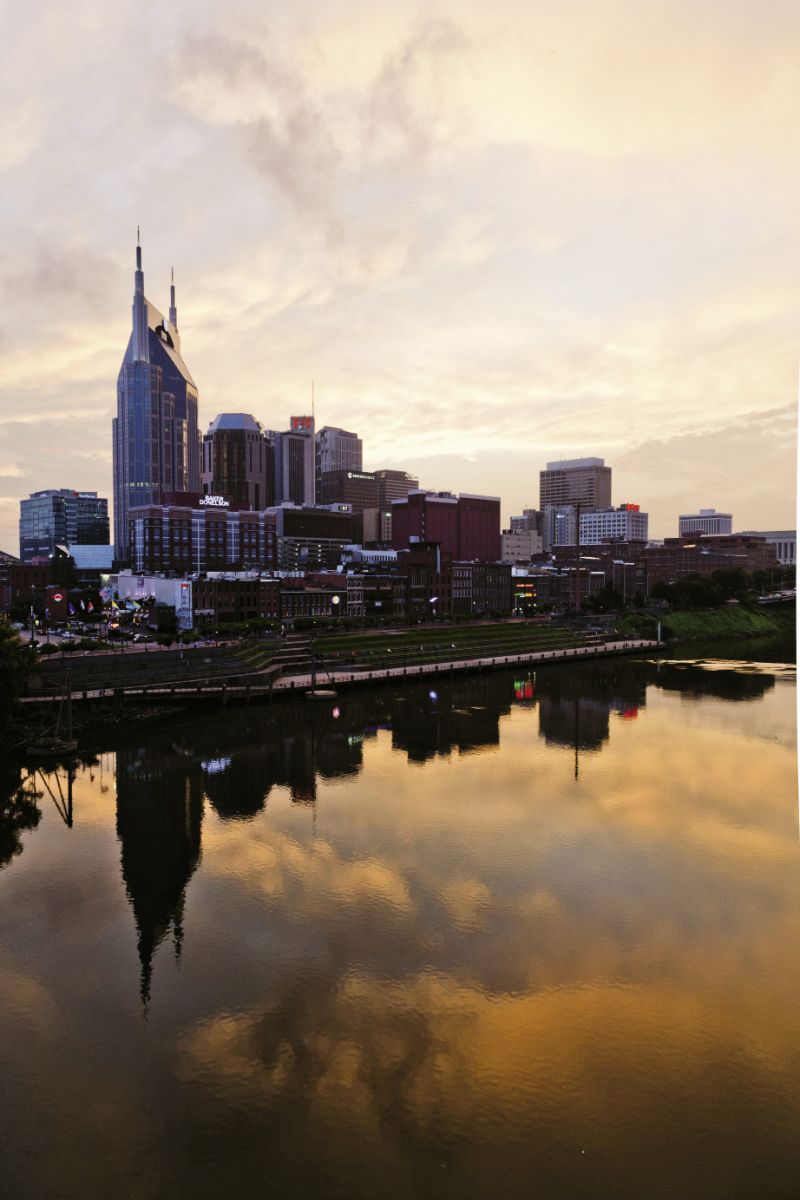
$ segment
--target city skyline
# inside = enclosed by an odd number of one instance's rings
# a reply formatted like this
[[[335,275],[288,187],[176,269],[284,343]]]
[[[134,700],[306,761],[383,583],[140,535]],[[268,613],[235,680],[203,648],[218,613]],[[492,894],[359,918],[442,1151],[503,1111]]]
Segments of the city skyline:
[[[578,3],[534,17],[521,4],[438,6],[428,20],[407,5],[305,4],[267,15],[241,1],[224,9],[199,3],[188,16],[159,9],[158,41],[136,7],[76,3],[66,14],[42,5],[8,18],[9,60],[3,83],[1,210],[7,232],[0,312],[3,358],[0,368],[0,548],[16,547],[19,500],[37,489],[66,487],[112,495],[110,423],[122,350],[130,327],[130,249],[140,221],[150,296],[167,297],[172,264],[181,299],[181,337],[200,395],[199,425],[204,432],[218,412],[249,411],[267,428],[285,428],[291,413],[308,411],[314,377],[317,424],[353,429],[364,441],[364,467],[410,470],[429,487],[502,496],[504,520],[537,502],[538,472],[549,460],[598,455],[614,467],[614,503],[633,500],[650,513],[652,537],[673,536],[679,513],[712,506],[733,513],[735,529],[793,527],[797,358],[793,265],[797,244],[793,50],[799,18],[788,9],[741,3],[732,12],[699,14],[687,5],[618,7],[613,18]]]

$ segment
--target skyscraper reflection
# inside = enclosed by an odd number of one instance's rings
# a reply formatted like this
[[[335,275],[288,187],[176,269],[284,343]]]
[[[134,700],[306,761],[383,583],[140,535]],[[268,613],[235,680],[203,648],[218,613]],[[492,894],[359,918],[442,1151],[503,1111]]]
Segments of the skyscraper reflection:
[[[203,784],[200,765],[177,754],[171,756],[145,751],[121,750],[117,756],[117,833],[121,843],[122,876],[133,908],[141,970],[140,995],[145,1006],[149,1003],[154,952],[163,940],[172,932],[176,955],[180,953],[183,931],[183,914],[186,888],[200,860],[203,811]]]

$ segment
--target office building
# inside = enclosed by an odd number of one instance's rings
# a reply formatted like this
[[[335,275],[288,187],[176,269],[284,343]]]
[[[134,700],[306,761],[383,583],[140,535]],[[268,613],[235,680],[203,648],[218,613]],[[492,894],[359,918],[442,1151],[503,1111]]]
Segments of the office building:
[[[580,542],[582,546],[598,544],[605,541],[628,542],[646,542],[648,538],[648,514],[640,511],[639,505],[627,503],[614,508],[599,509],[580,513]]]
[[[316,502],[314,418],[310,416],[292,416],[290,420],[290,429],[285,432],[273,432],[271,436],[274,448],[275,492],[275,505],[290,504],[313,507]]]
[[[546,505],[542,514],[542,534],[544,549],[549,551],[558,546],[576,546],[576,540],[577,522],[576,518],[577,510],[575,506],[569,505]]]
[[[141,247],[137,244],[134,300],[132,310],[132,330],[117,381],[117,415],[113,422],[114,535],[117,558],[128,559],[129,510],[144,505],[159,504],[165,491],[200,491],[201,440],[197,420],[198,392],[181,354],[174,282],[171,286],[169,317],[165,317],[145,296]]]
[[[549,462],[546,469],[540,472],[540,510],[550,506],[578,505],[589,508],[607,508],[611,506],[611,468],[606,466],[603,459],[593,457]]]
[[[336,470],[326,472],[318,479],[318,503],[324,505],[337,504],[349,504],[354,513],[362,513],[366,509],[376,509],[378,505],[378,485],[373,473],[353,470]]]
[[[82,492],[69,489],[47,489],[32,493],[28,498],[20,501],[19,535],[20,539],[20,558],[23,563],[29,563],[35,558],[52,557],[57,545],[66,546],[75,543],[101,545],[109,543],[108,501],[94,492]]]
[[[754,537],[763,538],[768,545],[774,546],[778,565],[783,566],[796,566],[796,530],[762,532],[758,531],[745,531],[741,534],[735,536],[746,537]]]
[[[412,491],[419,490],[419,481],[413,476],[406,472],[392,469],[382,469],[372,472],[378,485],[378,508],[389,511],[394,500],[404,498]]]
[[[274,504],[274,470],[273,449],[267,433],[252,415],[244,413],[221,413],[212,422],[203,440],[202,477],[202,489],[205,494],[224,496],[243,504],[256,512]]]
[[[697,534],[722,535],[731,534],[732,530],[732,514],[718,513],[714,508],[699,509],[698,514],[679,515],[679,537]]]
[[[338,566],[342,558],[344,547],[354,541],[354,526],[358,520],[346,505],[332,505],[327,507],[297,506],[287,504],[271,509],[276,521],[277,556],[278,566],[284,570],[315,569]]]
[[[208,505],[209,497],[196,493],[170,497],[177,502],[136,507],[129,512],[129,559],[134,571],[170,574],[198,574],[213,570],[270,569],[276,565],[276,521],[271,512],[254,512],[218,497],[224,503]]]
[[[363,471],[362,448],[362,441],[357,434],[335,427],[325,426],[315,434],[315,450],[317,489],[317,500],[324,503],[319,489],[322,475],[329,472],[348,471],[359,472]]]

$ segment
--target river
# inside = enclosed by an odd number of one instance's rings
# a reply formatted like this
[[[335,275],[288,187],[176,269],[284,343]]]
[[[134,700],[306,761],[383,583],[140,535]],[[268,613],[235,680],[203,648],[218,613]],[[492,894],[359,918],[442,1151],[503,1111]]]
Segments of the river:
[[[69,807],[66,772],[0,764],[0,1191],[11,1200],[191,1197],[411,1200],[421,1198],[541,1200],[793,1200],[800,1192],[800,853],[795,758],[795,667],[775,653],[758,661],[718,656],[624,659],[345,693],[336,702],[246,708],[107,737],[76,769]]]

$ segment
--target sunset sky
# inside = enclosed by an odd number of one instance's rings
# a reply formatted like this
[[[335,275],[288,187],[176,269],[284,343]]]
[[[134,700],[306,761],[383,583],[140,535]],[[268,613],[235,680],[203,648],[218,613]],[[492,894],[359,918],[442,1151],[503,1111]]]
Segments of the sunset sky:
[[[111,429],[117,374],[130,328],[136,226],[141,224],[146,293],[166,310],[170,267],[175,269],[183,353],[198,386],[203,430],[218,411],[248,411],[273,429],[308,409],[315,379],[317,422],[357,430],[365,442],[365,467],[394,466],[416,471],[425,486],[501,495],[504,518],[538,501],[538,472],[549,458],[602,455],[614,469],[613,500],[639,502],[651,515],[651,536],[676,534],[678,512],[711,506],[734,512],[734,529],[793,528],[798,357],[800,6],[783,0],[598,0],[362,3],[358,0],[174,0],[170,3],[35,0],[4,10],[0,116],[0,548],[17,552],[18,499],[44,486],[95,489],[111,497]]]

